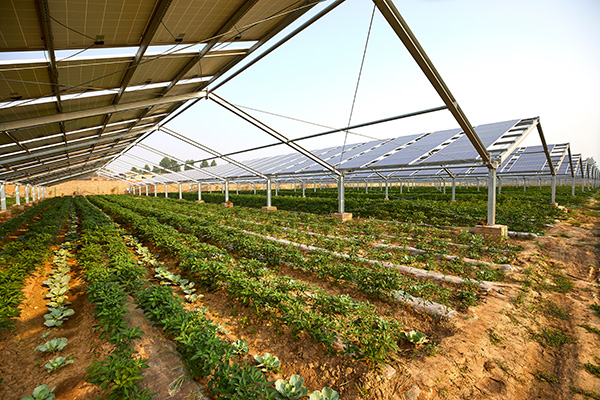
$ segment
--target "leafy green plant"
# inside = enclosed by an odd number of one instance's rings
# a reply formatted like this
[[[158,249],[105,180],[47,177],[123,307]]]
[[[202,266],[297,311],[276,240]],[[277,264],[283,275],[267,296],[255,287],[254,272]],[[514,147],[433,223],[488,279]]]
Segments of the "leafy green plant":
[[[63,367],[74,362],[72,356],[68,356],[70,357],[58,357],[54,359],[49,360],[44,366],[47,372],[51,373],[52,372],[59,368]]]
[[[332,389],[328,387],[324,387],[321,391],[317,390],[311,393],[309,400],[339,400],[339,393]]]
[[[51,307],[47,310],[51,311],[49,313],[44,315],[45,320],[44,325],[50,327],[57,327],[62,325],[68,318],[70,316],[74,314],[74,310],[64,306],[57,308],[53,308]]]
[[[39,346],[35,348],[36,351],[47,352],[54,352],[62,350],[67,344],[67,338],[62,337],[64,338],[55,338],[48,341],[43,345]]]
[[[303,385],[304,379],[297,374],[293,374],[290,378],[289,382],[283,379],[278,379],[275,383],[275,387],[278,392],[281,399],[297,400],[307,395],[308,389]]]
[[[249,351],[248,345],[248,341],[240,339],[234,341],[231,345],[233,349],[233,353],[239,355],[243,355],[248,353]]]
[[[278,357],[274,356],[267,352],[264,356],[256,355],[254,356],[255,360],[259,363],[257,366],[259,368],[264,372],[281,372],[281,363]]]
[[[46,384],[42,384],[34,389],[33,394],[24,397],[20,400],[52,400],[56,398],[53,392],[56,388],[56,387],[49,388]]]
[[[419,331],[412,330],[407,333],[405,332],[400,332],[399,336],[404,339],[416,345],[420,345],[429,342],[426,335]]]

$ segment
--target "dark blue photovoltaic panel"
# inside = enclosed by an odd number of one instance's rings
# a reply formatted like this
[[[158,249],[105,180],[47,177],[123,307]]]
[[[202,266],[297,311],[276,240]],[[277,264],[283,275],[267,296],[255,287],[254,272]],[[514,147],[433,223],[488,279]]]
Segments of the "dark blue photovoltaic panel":
[[[363,143],[347,144],[344,151],[343,158],[350,157],[361,152],[371,147],[375,144],[381,142],[380,140]],[[323,160],[332,165],[338,164],[340,159],[341,147],[340,149]],[[304,170],[306,171],[315,171],[323,169],[320,165],[316,164]]]
[[[282,170],[279,172],[292,173],[301,172],[310,167],[315,166],[318,164],[309,158],[305,157],[302,161],[294,164],[289,164],[285,166],[282,166]],[[312,151],[311,152],[325,161],[329,162],[328,159],[336,154],[339,156],[342,146],[331,147]],[[320,170],[324,167],[319,166]]]
[[[468,160],[478,158],[478,154],[466,135],[463,136],[443,149],[428,158],[423,160],[424,163],[440,163],[458,160]],[[474,128],[477,134],[486,148],[490,146],[520,120],[507,121],[489,124],[481,125]]]
[[[374,160],[390,152],[423,135],[424,134],[417,134],[413,135],[405,136],[396,138],[384,144],[379,146],[374,149],[356,157],[353,159],[343,163],[340,167],[344,169],[357,168],[361,167]],[[383,143],[384,141],[380,142]]]
[[[437,131],[430,134],[401,150],[379,161],[370,165],[370,167],[381,167],[395,165],[405,165],[414,161],[420,157],[446,141],[455,135],[461,132],[461,129],[450,129],[452,130]]]
[[[546,156],[543,149],[543,146],[532,146],[525,149],[525,150],[513,164],[510,168],[506,170],[502,170],[503,173],[534,172],[541,172],[546,162]]]

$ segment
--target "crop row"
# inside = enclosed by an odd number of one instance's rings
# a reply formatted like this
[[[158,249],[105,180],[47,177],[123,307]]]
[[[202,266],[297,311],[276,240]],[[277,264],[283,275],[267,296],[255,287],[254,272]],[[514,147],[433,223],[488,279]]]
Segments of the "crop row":
[[[267,267],[267,263],[253,259],[241,259],[237,261],[226,252],[213,246],[200,242],[196,236],[179,232],[175,228],[158,223],[155,218],[142,216],[133,211],[93,195],[90,200],[124,223],[128,224],[137,235],[151,242],[160,249],[167,251],[180,261],[180,267],[197,282],[216,290],[224,290],[232,298],[249,307],[262,317],[290,326],[294,333],[306,332],[317,342],[322,344],[330,351],[335,351],[338,343],[342,344],[337,351],[376,362],[381,362],[395,355],[400,326],[395,322],[377,315],[372,305],[355,301],[345,296],[332,296],[315,286],[296,281],[286,276],[279,276]],[[274,245],[269,254],[275,257],[278,248]]]
[[[235,361],[237,347],[218,337],[219,326],[211,322],[201,313],[188,310],[183,306],[183,301],[167,286],[152,285],[143,276],[138,276],[131,286],[131,291],[148,318],[164,328],[165,332],[172,336],[193,377],[209,377],[208,386],[214,396],[230,399],[276,399],[277,392],[260,369],[245,362],[241,364]],[[111,232],[116,244],[117,238],[121,233],[106,216],[96,209],[95,213],[99,220],[104,216],[104,223],[97,225],[107,232]],[[147,250],[136,244],[137,252],[144,255],[143,263],[156,265],[148,255]],[[136,262],[131,253],[122,251],[121,260],[126,259],[131,266]],[[122,237],[118,245],[122,248],[123,242]]]
[[[363,218],[375,218],[441,226],[455,226],[474,225],[478,221],[486,218],[486,210],[487,206],[486,191],[465,190],[463,195],[458,195],[457,201],[449,202],[450,196],[435,191],[431,188],[394,195],[391,200],[374,199],[367,196],[353,196],[351,190],[346,200],[346,210]],[[497,223],[508,225],[510,230],[540,233],[555,219],[563,217],[561,211],[550,205],[549,188],[542,191],[532,189],[529,193],[504,187],[502,193],[498,195],[497,208]],[[319,214],[329,214],[337,211],[337,200],[331,191],[319,191],[319,197],[310,197],[302,198],[297,196],[273,196],[272,204],[282,210],[298,211]],[[240,206],[259,208],[266,204],[266,195],[230,194],[230,200]],[[570,187],[557,187],[557,201],[568,206],[577,205],[589,197],[589,193],[581,193],[577,190],[575,197],[570,196]],[[203,200],[219,204],[224,201],[224,195],[220,193],[203,193]],[[195,193],[186,193],[191,201]],[[175,197],[174,192],[170,197]]]
[[[42,265],[44,261],[50,257],[52,253],[50,247],[55,241],[60,230],[67,218],[71,202],[71,198],[62,198],[52,204],[50,208],[44,212],[41,218],[28,226],[28,231],[16,239],[6,244],[0,253],[0,264],[3,268],[0,272],[0,331],[12,328],[20,313],[19,307],[23,297],[21,290],[25,281],[35,269]]]
[[[464,305],[464,299],[469,299],[471,304],[477,295],[471,282],[458,286],[450,284],[443,286],[430,281],[414,279],[401,273],[399,269],[378,264],[373,264],[354,258],[346,258],[324,251],[312,251],[305,254],[294,246],[285,245],[266,238],[244,232],[238,229],[228,228],[202,219],[176,214],[164,209],[156,209],[140,204],[140,201],[126,197],[107,196],[107,198],[137,212],[154,217],[160,221],[234,253],[238,257],[258,260],[272,267],[287,265],[305,272],[310,271],[325,279],[332,279],[340,283],[351,284],[364,293],[379,298],[388,299],[397,291],[448,305],[455,304]]]
[[[28,223],[32,220],[38,215],[48,209],[48,207],[54,203],[55,199],[45,199],[36,206],[31,208],[16,216],[7,221],[0,226],[0,239],[15,231]]]
[[[168,208],[169,211],[199,218],[203,221],[227,227],[231,227],[288,240],[300,244],[319,247],[330,251],[369,258],[375,260],[384,261],[448,273],[479,280],[495,281],[502,280],[504,274],[498,267],[485,262],[475,265],[474,260],[467,262],[459,258],[433,252],[401,246],[397,246],[336,237],[332,235],[327,236],[307,231],[290,228],[280,227],[275,224],[264,224],[245,219],[238,219],[213,207],[187,202],[170,201],[161,199],[138,200],[153,209],[161,209]],[[471,256],[478,253],[474,245]],[[508,261],[507,257],[503,256],[498,261]]]

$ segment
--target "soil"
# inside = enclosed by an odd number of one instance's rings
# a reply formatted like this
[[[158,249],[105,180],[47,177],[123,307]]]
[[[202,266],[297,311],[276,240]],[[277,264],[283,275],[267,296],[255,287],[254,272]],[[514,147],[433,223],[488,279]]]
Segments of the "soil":
[[[416,347],[404,343],[401,352],[389,365],[376,366],[341,355],[330,355],[306,334],[294,338],[289,328],[261,319],[251,310],[228,299],[224,292],[198,289],[203,296],[195,306],[204,306],[208,317],[224,326],[223,337],[230,341],[241,339],[247,340],[250,353],[244,359],[254,365],[252,354],[272,353],[280,358],[283,372],[269,375],[271,381],[295,374],[302,376],[310,392],[328,385],[338,391],[341,399],[400,400],[455,399],[585,399],[573,389],[600,393],[600,379],[582,368],[585,363],[600,364],[600,335],[589,331],[581,325],[600,329],[600,319],[589,307],[600,302],[600,215],[598,203],[591,203],[586,210],[573,212],[565,222],[557,222],[544,236],[531,240],[510,240],[524,248],[514,265],[518,270],[509,274],[507,289],[500,293],[493,291],[482,295],[479,305],[460,312],[458,317],[451,320],[439,320],[396,304],[370,299],[350,287],[339,286],[307,274],[283,268],[279,272],[315,284],[335,294],[345,293],[356,299],[373,303],[380,314],[397,319],[408,327],[423,331],[436,344]],[[76,362],[49,375],[42,366],[50,356],[32,350],[44,342],[39,336],[48,329],[43,326],[45,302],[41,284],[50,268],[48,263],[42,272],[31,276],[24,291],[27,298],[15,331],[0,335],[0,399],[19,399],[43,382],[56,387],[57,399],[92,399],[101,395],[97,388],[85,383],[85,368],[92,360],[104,358],[112,348],[94,332],[93,309],[86,300],[84,282],[74,274],[70,297],[75,313],[62,327],[52,330],[52,337],[68,337],[67,353],[75,356]],[[158,392],[157,399],[176,398],[193,398],[201,387],[207,387],[204,380],[194,382],[184,378],[182,388],[176,393],[169,392],[172,383],[186,373],[172,343],[144,317],[142,312],[130,304],[129,321],[145,333],[135,346],[140,355],[150,359],[144,382],[153,391]],[[172,272],[178,273],[176,262],[145,243]]]

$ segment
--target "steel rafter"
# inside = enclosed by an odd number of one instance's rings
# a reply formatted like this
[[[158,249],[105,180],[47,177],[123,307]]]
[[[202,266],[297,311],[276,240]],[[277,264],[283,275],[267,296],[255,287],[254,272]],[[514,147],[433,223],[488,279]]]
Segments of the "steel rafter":
[[[165,127],[162,126],[158,129],[170,135],[206,152],[212,155],[236,166],[264,179],[268,179],[267,176],[247,166],[242,163],[222,154],[183,135]]]
[[[497,160],[493,160],[486,148],[452,94],[440,75],[401,15],[391,0],[373,0],[375,4],[404,45],[446,105],[463,131],[469,139],[477,152],[487,166],[491,168],[497,168],[498,164]]]

